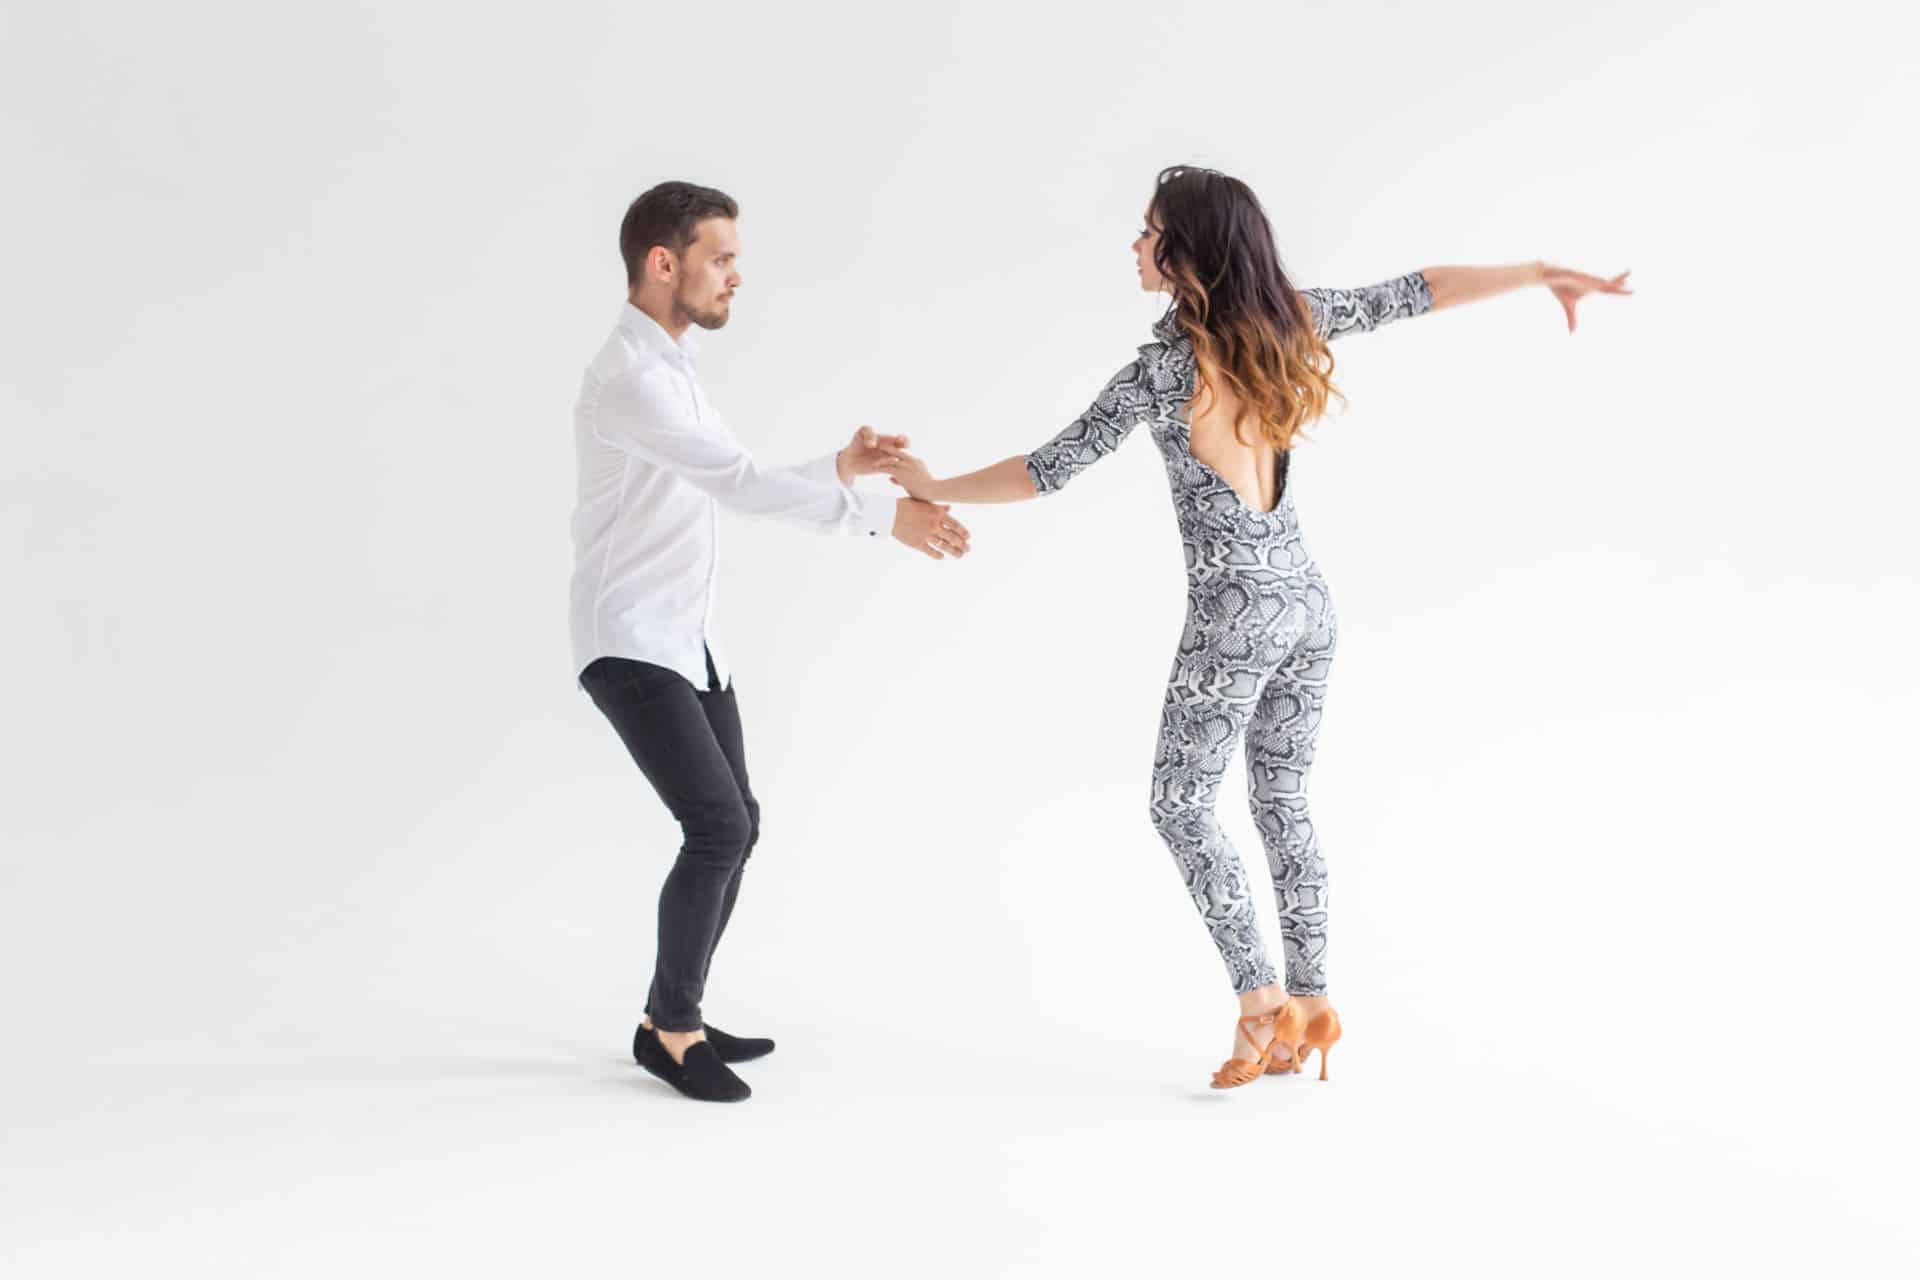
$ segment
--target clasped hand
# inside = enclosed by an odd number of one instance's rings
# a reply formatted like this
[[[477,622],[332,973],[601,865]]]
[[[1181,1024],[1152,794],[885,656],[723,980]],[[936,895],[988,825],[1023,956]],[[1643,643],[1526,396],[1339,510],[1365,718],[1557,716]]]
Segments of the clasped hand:
[[[836,459],[841,482],[848,484],[855,475],[885,473],[911,495],[898,500],[892,534],[896,540],[937,560],[965,555],[970,548],[970,533],[960,521],[950,515],[950,504],[935,503],[926,498],[933,480],[922,461],[907,452],[908,436],[878,434],[870,426],[861,426]]]

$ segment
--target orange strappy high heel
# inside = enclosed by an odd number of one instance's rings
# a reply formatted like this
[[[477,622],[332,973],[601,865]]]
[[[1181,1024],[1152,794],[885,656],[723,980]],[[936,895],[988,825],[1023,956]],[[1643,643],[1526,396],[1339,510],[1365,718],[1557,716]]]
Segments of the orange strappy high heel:
[[[1271,1055],[1276,1046],[1284,1043],[1291,1044],[1301,1033],[1302,1015],[1298,1006],[1289,1001],[1263,1013],[1245,1015],[1237,1020],[1237,1034],[1256,1050],[1257,1058],[1251,1061],[1236,1057],[1229,1058],[1212,1076],[1212,1087],[1218,1089],[1237,1087],[1249,1083],[1270,1071]],[[1274,1031],[1263,1048],[1251,1032],[1252,1027],[1271,1023]]]
[[[1292,1045],[1290,1062],[1272,1061],[1264,1070],[1270,1074],[1299,1073],[1304,1056],[1317,1048],[1321,1055],[1319,1081],[1327,1080],[1327,1050],[1341,1038],[1342,1030],[1337,1013],[1330,1007],[1317,1013],[1306,1021],[1298,1042]]]

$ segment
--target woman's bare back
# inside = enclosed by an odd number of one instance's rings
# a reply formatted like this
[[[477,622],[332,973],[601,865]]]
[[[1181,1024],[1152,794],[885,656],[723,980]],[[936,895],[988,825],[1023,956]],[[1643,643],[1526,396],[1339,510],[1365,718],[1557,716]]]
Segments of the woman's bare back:
[[[1249,415],[1241,424],[1242,435],[1253,440],[1251,447],[1235,436],[1234,419],[1241,402],[1217,381],[1212,391],[1200,389],[1186,407],[1189,445],[1193,456],[1216,472],[1250,508],[1263,513],[1271,512],[1280,499],[1276,449],[1259,433],[1257,419]],[[1200,417],[1192,417],[1198,408]]]

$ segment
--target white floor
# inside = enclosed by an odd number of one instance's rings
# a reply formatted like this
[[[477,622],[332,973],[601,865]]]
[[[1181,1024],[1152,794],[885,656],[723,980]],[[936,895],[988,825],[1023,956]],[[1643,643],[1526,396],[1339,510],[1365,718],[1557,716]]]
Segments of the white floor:
[[[1814,756],[1798,765],[1799,802],[1773,805],[1741,780],[1765,777],[1768,734],[1736,734],[1734,701],[1702,709],[1726,747],[1690,762],[1696,732],[1643,735],[1632,831],[1586,798],[1612,744],[1630,737],[1602,718],[1554,729],[1554,742],[1433,751],[1414,731],[1332,752],[1315,801],[1341,839],[1335,991],[1347,1029],[1324,1084],[1305,1074],[1216,1094],[1205,1081],[1228,1047],[1233,1007],[1220,966],[1118,760],[1076,764],[1081,786],[943,807],[944,779],[903,770],[877,794],[857,770],[796,778],[800,745],[764,723],[767,831],[707,996],[714,1023],[780,1039],[738,1107],[686,1102],[631,1064],[626,1051],[651,955],[650,911],[674,834],[587,723],[572,773],[533,757],[562,731],[517,734],[469,789],[432,796],[354,776],[304,808],[293,789],[207,787],[173,808],[131,803],[40,836],[0,891],[0,991],[8,1042],[0,1061],[0,1276],[239,1276],[640,1274],[912,1276],[1387,1275],[1417,1267],[1497,1277],[1758,1275],[1908,1277],[1920,1272],[1912,1159],[1911,858],[1901,847],[1896,757]],[[1244,811],[1222,816],[1242,850],[1257,848]]]
[[[1910,999],[1913,875],[1896,750],[1816,752],[1777,768],[1776,698],[1727,691],[1538,721],[1505,709],[1466,747],[1447,718],[1409,713],[1401,730],[1357,697],[1316,776],[1316,820],[1337,834],[1334,988],[1347,1030],[1324,1085],[1306,1074],[1215,1094],[1205,1081],[1228,1047],[1233,1007],[1219,962],[1146,818],[1127,755],[1144,733],[1083,735],[1043,789],[1013,785],[1067,756],[1043,734],[1010,736],[971,766],[996,787],[922,769],[808,768],[810,740],[782,729],[826,722],[829,709],[758,703],[766,831],[707,997],[714,1023],[780,1039],[742,1106],[690,1104],[632,1066],[626,1050],[651,959],[651,910],[675,833],[585,713],[487,742],[465,786],[416,786],[396,742],[352,757],[311,796],[298,769],[143,796],[45,823],[0,870],[0,994],[8,1042],[0,1061],[0,1276],[238,1276],[642,1274],[911,1276],[1388,1275],[1418,1267],[1497,1277],[1919,1275]],[[1837,685],[1821,692],[1834,743],[1874,743],[1880,709]],[[1223,803],[1221,820],[1245,854],[1259,847],[1245,811]]]
[[[1355,1008],[1324,1085],[1305,1073],[1219,1094],[1204,1087],[1222,1029],[1144,1009],[1014,1010],[995,1034],[972,1006],[950,1007],[904,1033],[858,1015],[830,1027],[765,1016],[740,1029],[779,1031],[782,1049],[751,1069],[755,1098],[732,1108],[685,1103],[625,1060],[618,1010],[550,1005],[522,1045],[487,1015],[368,1024],[389,1046],[339,1044],[304,1061],[255,1050],[186,1061],[77,1066],[28,1059],[34,1039],[16,1041],[6,1069],[4,1272],[29,1277],[142,1273],[238,1276],[635,1274],[700,1267],[690,1274],[1041,1276],[1190,1274],[1202,1268],[1357,1276],[1416,1266],[1495,1276],[1759,1274],[1910,1276],[1920,1256],[1907,1178],[1909,1148],[1861,1103],[1845,1054],[1758,1052],[1742,1074],[1713,1082],[1657,1044],[1601,1044],[1562,1058],[1564,1025],[1530,1037],[1524,1017],[1476,1036],[1411,1008]]]

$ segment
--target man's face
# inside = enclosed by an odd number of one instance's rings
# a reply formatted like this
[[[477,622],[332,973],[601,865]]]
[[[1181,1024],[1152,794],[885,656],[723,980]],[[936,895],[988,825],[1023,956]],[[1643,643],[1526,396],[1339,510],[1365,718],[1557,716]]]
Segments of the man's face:
[[[696,225],[696,236],[681,259],[674,298],[675,308],[694,324],[708,330],[722,328],[729,318],[731,297],[742,280],[738,270],[739,239],[735,220],[713,216]]]

